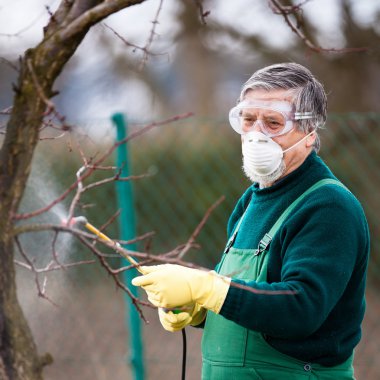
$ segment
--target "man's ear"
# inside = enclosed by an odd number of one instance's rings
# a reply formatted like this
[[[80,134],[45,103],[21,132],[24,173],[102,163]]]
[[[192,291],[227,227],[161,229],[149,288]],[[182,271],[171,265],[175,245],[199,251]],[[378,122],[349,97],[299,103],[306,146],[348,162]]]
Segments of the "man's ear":
[[[314,130],[306,139],[306,147],[308,148],[313,146],[317,137],[316,133]]]

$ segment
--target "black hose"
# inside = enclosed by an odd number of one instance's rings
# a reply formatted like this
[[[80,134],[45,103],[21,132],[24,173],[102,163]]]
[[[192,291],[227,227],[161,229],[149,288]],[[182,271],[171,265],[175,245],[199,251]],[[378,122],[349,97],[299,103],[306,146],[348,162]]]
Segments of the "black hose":
[[[181,329],[182,333],[183,349],[182,364],[182,374],[181,379],[184,380],[185,380],[186,374],[186,363],[187,349],[186,334],[185,329]]]

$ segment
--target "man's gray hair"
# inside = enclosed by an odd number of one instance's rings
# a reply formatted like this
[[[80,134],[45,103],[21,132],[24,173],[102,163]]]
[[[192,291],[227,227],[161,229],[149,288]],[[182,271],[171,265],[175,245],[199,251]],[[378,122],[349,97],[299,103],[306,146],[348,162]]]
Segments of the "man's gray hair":
[[[295,112],[302,113],[311,112],[314,118],[301,120],[297,121],[297,128],[307,133],[316,130],[316,140],[313,147],[315,151],[319,151],[320,145],[320,139],[318,133],[318,129],[324,126],[327,116],[327,98],[323,86],[308,69],[299,64],[290,62],[271,65],[257,71],[252,76],[243,86],[240,96],[240,101],[243,100],[246,94],[250,90],[261,89],[269,91],[278,89],[289,90],[293,97],[293,103],[295,107]]]

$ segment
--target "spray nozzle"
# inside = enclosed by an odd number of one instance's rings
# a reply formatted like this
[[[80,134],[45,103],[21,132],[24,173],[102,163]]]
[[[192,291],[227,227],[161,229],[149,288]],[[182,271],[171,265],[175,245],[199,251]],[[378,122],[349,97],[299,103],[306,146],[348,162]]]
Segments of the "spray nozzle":
[[[82,225],[86,225],[88,222],[87,218],[83,216],[79,216],[77,217],[73,217],[69,219],[62,219],[62,225],[69,227],[73,227],[79,224]]]
[[[63,224],[69,227],[73,227],[76,225],[81,225],[94,234],[100,239],[110,243],[113,243],[116,247],[121,248],[120,244],[111,239],[99,230],[94,226],[88,222],[87,218],[83,216],[79,216],[77,217],[73,217],[67,221],[63,219]],[[130,256],[126,254],[122,254],[118,252],[120,254],[125,258],[133,265],[135,266],[137,270],[141,273],[144,273],[139,265],[139,264],[135,259]]]

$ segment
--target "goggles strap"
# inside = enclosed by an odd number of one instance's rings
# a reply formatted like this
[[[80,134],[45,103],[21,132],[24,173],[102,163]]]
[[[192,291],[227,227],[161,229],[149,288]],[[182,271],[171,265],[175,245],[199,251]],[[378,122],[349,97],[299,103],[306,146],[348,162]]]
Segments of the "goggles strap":
[[[296,120],[311,119],[315,117],[313,115],[312,112],[305,112],[303,113],[299,112],[295,112],[294,115],[294,119]]]

